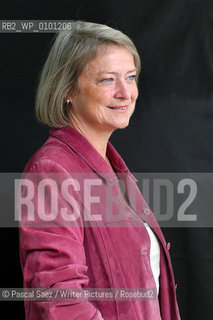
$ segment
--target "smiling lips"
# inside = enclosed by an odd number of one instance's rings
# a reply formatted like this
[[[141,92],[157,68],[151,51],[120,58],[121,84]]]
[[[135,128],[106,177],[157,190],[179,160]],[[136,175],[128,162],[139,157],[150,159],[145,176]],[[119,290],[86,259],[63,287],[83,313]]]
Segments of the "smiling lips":
[[[115,111],[120,112],[126,112],[128,108],[128,106],[115,106],[111,107],[107,107]]]

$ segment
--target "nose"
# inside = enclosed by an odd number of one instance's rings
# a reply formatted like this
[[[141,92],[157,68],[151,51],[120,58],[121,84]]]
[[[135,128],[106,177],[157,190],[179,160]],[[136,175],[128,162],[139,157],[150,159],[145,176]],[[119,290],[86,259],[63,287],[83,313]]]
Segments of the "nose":
[[[114,96],[117,99],[130,99],[131,97],[131,89],[128,84],[124,81],[119,81],[116,86],[116,88]]]

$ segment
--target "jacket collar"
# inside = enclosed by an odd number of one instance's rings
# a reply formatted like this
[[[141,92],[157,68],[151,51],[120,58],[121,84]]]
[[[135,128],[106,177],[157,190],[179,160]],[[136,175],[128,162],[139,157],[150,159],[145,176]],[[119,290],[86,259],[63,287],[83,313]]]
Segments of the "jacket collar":
[[[111,180],[117,177],[112,169],[106,162],[103,158],[97,151],[83,135],[71,126],[67,126],[63,128],[50,128],[50,135],[62,141],[70,147],[76,153],[91,167],[93,171],[98,173],[107,180]],[[107,147],[107,155],[117,173],[128,173],[131,175],[128,168],[125,163],[121,157],[115,149],[109,141]]]
[[[112,182],[118,179],[115,173],[112,169],[106,162],[103,158],[83,135],[78,132],[77,130],[70,126],[62,128],[50,128],[50,135],[62,141],[72,149],[76,153],[90,166],[92,170],[107,181]],[[107,154],[113,166],[118,174],[120,173],[122,177],[126,179],[125,183],[127,187],[127,193],[129,198],[130,189],[135,188],[135,184],[132,186],[133,180],[138,181],[131,173],[125,163],[121,157],[109,141],[107,147]],[[147,222],[151,227],[157,228],[155,231],[158,236],[161,240],[164,239],[157,223],[154,218],[153,214],[143,199],[140,192],[138,188],[136,189],[138,197],[142,200],[139,207],[135,209],[133,205],[133,210],[141,216],[142,220]],[[142,212],[144,208],[148,209],[151,214],[147,215]],[[129,176],[130,179],[129,182],[127,181]]]

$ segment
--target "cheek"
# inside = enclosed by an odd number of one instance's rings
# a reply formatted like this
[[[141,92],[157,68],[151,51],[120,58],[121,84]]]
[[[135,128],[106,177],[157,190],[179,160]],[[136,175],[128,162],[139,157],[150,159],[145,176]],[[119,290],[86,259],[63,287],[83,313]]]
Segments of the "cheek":
[[[136,84],[132,94],[133,99],[136,100],[138,96],[138,89]]]
[[[97,103],[100,104],[107,105],[112,100],[113,94],[113,90],[109,88],[105,88],[101,89],[103,88],[96,90],[95,98]]]

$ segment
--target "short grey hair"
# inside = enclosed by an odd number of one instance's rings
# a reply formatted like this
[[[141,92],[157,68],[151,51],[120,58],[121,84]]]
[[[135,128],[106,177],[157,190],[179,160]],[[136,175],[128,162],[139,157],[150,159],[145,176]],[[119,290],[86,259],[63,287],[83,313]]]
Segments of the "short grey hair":
[[[66,101],[66,97],[70,90],[73,92],[77,92],[78,87],[77,86],[79,76],[90,61],[95,57],[99,45],[103,44],[110,45],[114,44],[124,47],[132,53],[135,65],[137,71],[136,80],[137,81],[141,66],[139,54],[131,39],[126,35],[120,31],[105,25],[81,21],[70,21],[67,29],[59,31],[56,35],[55,40],[42,70],[36,96],[36,115],[39,121],[51,127],[62,127],[70,125],[68,107]]]

